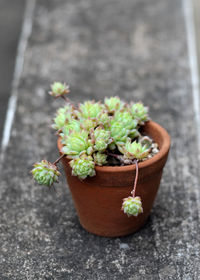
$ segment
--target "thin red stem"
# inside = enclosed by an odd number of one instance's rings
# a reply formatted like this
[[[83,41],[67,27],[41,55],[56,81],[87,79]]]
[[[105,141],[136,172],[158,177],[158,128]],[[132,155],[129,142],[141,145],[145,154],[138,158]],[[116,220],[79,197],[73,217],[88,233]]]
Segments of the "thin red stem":
[[[56,165],[65,155],[66,154],[62,154],[59,158],[54,161],[53,164]]]
[[[62,95],[60,96],[68,103],[70,103],[70,101],[66,96]]]
[[[136,168],[136,173],[134,183],[134,187],[131,193],[134,199],[135,196],[137,184],[138,178],[138,161],[136,160],[134,161]]]
[[[120,155],[114,154],[109,152],[105,152],[108,154],[106,155],[112,156],[118,159],[119,161]]]

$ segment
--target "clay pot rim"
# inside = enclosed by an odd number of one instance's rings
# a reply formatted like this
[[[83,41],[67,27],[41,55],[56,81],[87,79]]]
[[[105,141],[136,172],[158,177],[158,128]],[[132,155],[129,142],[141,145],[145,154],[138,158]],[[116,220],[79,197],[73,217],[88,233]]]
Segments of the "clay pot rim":
[[[162,134],[162,145],[160,148],[159,152],[151,158],[146,160],[143,162],[139,162],[138,166],[140,170],[141,169],[146,168],[153,165],[157,162],[161,160],[168,152],[170,147],[170,137],[167,131],[161,126],[157,123],[151,120],[147,122],[147,125],[151,127],[152,130],[157,131],[161,136]],[[122,172],[133,171],[135,170],[135,166],[133,163],[132,165],[120,166],[95,166],[95,170],[99,172],[107,172],[105,173],[114,172]],[[57,145],[60,152],[62,155],[61,149],[63,145],[62,144],[59,137],[57,141]]]

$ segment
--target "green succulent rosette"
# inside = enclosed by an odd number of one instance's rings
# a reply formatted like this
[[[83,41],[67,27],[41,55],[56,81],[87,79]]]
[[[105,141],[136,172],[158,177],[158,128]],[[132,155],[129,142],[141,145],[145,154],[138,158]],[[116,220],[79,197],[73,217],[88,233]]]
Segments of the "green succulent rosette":
[[[140,102],[133,104],[131,108],[132,116],[133,114],[134,119],[138,120],[138,122],[141,126],[142,125],[147,121],[149,120],[148,111],[148,107],[146,107]]]
[[[57,110],[56,115],[56,117],[54,119],[54,124],[52,126],[55,130],[59,130],[62,129],[65,124],[66,124],[67,120],[73,119],[74,115],[73,109],[71,105],[67,105]]]
[[[135,119],[133,119],[132,114],[128,111],[116,111],[113,118],[112,122],[120,122],[123,126],[128,132],[128,136],[133,139],[139,136],[140,135],[137,128],[138,124],[138,121]]]
[[[113,140],[110,137],[110,131],[105,130],[103,127],[104,126],[98,126],[96,129],[91,131],[92,142],[94,143],[94,150],[97,151],[104,151],[107,147]]]
[[[51,91],[48,93],[51,95],[56,98],[57,98],[64,95],[69,93],[70,92],[69,87],[69,86],[64,83],[56,82],[54,82],[51,86]]]
[[[140,160],[146,158],[150,152],[150,148],[145,145],[143,147],[141,143],[138,143],[135,141],[131,143],[131,141],[129,140],[124,144],[126,145],[118,145],[118,148],[121,153],[124,154],[125,157],[129,159],[136,159]]]
[[[97,118],[98,122],[104,126],[104,128],[108,128],[110,123],[111,118],[105,110],[101,112],[100,113]]]
[[[109,113],[112,113],[123,108],[124,104],[124,102],[119,99],[121,98],[117,97],[112,97],[108,98],[105,98],[104,101],[105,106]]]
[[[142,136],[140,137],[138,142],[143,146],[145,146],[147,148],[151,149],[151,148],[153,141],[149,136]]]
[[[92,146],[91,140],[88,137],[88,131],[84,130],[80,130],[82,131],[72,131],[68,136],[64,136],[62,139],[62,144],[64,144],[63,149],[62,147],[62,152],[68,156],[70,158],[74,158],[79,156],[84,153],[88,155],[91,155],[93,151]]]
[[[58,170],[57,166],[51,163],[46,160],[41,160],[43,161],[34,164],[34,168],[31,171],[32,174],[34,179],[36,180],[38,184],[43,185],[50,187],[54,184],[52,183],[58,182],[58,177],[60,176],[60,172]]]
[[[105,153],[97,152],[98,153],[93,153],[93,156],[95,164],[101,166],[105,165],[107,162],[107,155]]]
[[[96,127],[98,123],[98,120],[95,118],[88,118],[86,119],[82,119],[80,120],[81,124],[81,126],[82,128],[87,130],[90,131],[91,129]]]
[[[141,198],[139,197],[138,196],[133,198],[134,197],[130,196],[128,197],[124,199],[123,198],[122,209],[126,215],[127,214],[129,216],[136,216],[136,217],[141,213],[143,213],[142,202],[141,203]]]
[[[89,176],[91,177],[96,175],[95,170],[95,164],[92,157],[84,154],[83,155],[70,161],[70,165],[72,169],[72,175],[77,177],[82,180]]]
[[[102,104],[99,102],[89,101],[88,101],[84,102],[85,103],[79,105],[79,109],[81,114],[81,118],[87,119],[88,118],[97,118],[100,114],[104,108]]]
[[[122,143],[126,142],[128,135],[131,132],[119,121],[111,121],[110,127],[109,127],[112,139],[113,139],[114,143],[115,144]]]
[[[75,119],[70,119],[72,120],[68,120],[64,123],[66,124],[62,127],[62,132],[58,134],[62,137],[63,139],[64,137],[69,135],[72,132],[80,132],[81,130],[81,125],[80,121]]]

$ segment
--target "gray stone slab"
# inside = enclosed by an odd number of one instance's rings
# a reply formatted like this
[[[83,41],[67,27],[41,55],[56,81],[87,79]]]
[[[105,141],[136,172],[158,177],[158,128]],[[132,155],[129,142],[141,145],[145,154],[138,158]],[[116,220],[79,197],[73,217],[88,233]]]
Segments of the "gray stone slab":
[[[182,279],[199,279],[200,246],[199,225],[200,197],[198,171],[196,131],[194,119],[191,82],[188,61],[185,26],[181,1],[177,0],[123,0],[92,0],[46,1],[37,1],[34,17],[33,30],[25,56],[25,65],[20,83],[18,105],[11,137],[2,170],[0,186],[1,204],[0,226],[1,238],[0,279],[127,279],[131,280]],[[47,93],[50,83],[55,80],[64,80],[71,84],[71,98],[76,101],[94,98],[98,99],[116,94],[127,100],[141,100],[150,107],[151,117],[165,127],[172,136],[172,148],[155,205],[146,226],[135,234],[121,238],[103,238],[87,233],[79,224],[64,177],[57,187],[58,194],[34,184],[29,174],[32,163],[44,157],[52,160],[57,157],[56,138],[48,127],[51,123],[52,113],[60,105],[59,101],[53,101]]]
[[[13,74],[18,41],[20,35],[21,25],[22,24],[25,2],[24,0],[12,1],[4,0],[0,0],[0,35],[1,33],[0,42],[0,75],[1,79],[0,90],[0,139],[1,141],[5,117],[7,105],[10,94]]]

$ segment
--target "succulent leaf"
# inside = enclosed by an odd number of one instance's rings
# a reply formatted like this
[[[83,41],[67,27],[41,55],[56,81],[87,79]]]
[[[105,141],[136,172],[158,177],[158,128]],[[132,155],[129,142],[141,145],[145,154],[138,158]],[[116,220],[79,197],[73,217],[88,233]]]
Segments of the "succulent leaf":
[[[64,83],[56,82],[54,82],[51,86],[51,92],[49,92],[50,94],[51,95],[56,98],[57,98],[64,95],[69,93],[70,92],[69,87],[69,86]]]
[[[93,153],[93,156],[95,164],[101,166],[106,164],[107,162],[107,155],[105,153],[97,152],[98,153]]]
[[[80,157],[74,159],[70,161],[70,165],[72,169],[72,175],[77,176],[80,180],[84,179],[88,176],[93,177],[91,176],[95,176],[95,164],[92,157],[84,154]]]
[[[143,146],[146,146],[147,148],[151,148],[152,142],[153,142],[151,138],[147,136],[144,136],[139,139],[139,143]]]
[[[81,113],[81,117],[86,119],[89,118],[97,118],[98,114],[99,115],[103,108],[103,105],[98,102],[91,101],[87,101],[82,104],[80,104],[79,109]]]
[[[125,127],[124,126],[121,122],[117,121],[112,121],[109,129],[110,129],[112,139],[113,139],[115,144],[120,143],[126,142],[129,132],[129,130]]]
[[[73,117],[74,111],[73,113],[73,109],[71,105],[66,105],[66,106],[61,108],[57,110],[56,115],[56,117],[54,119],[54,124],[52,125],[52,129],[53,128],[57,130],[58,130],[62,129],[68,119],[69,120]]]
[[[110,121],[111,118],[110,117],[106,111],[102,111],[102,113],[101,111],[97,118],[99,123],[101,124],[106,128],[108,128]]]
[[[92,145],[90,140],[89,142],[88,133],[86,130],[82,130],[80,131],[72,131],[68,136],[64,136],[62,142],[64,145],[62,149],[62,152],[72,158],[79,156],[80,154],[87,153],[91,154],[91,149],[89,149]]]
[[[125,102],[121,101],[119,97],[112,97],[108,98],[105,98],[104,101],[106,107],[109,113],[112,113],[116,111],[117,110],[121,109],[123,107],[124,103]]]
[[[130,130],[134,129],[136,128],[138,123],[137,120],[133,119],[133,118],[130,112],[126,111],[116,111],[116,112],[113,119],[115,121],[121,122],[123,125],[125,127]]]
[[[86,119],[81,119],[81,126],[82,128],[87,130],[89,131],[91,129],[96,127],[98,123],[97,119],[95,118],[88,118]]]
[[[135,141],[131,143],[130,139],[129,141],[126,142],[125,145],[118,145],[118,149],[119,149],[121,153],[123,153],[126,158],[131,159],[139,159],[139,160],[143,159],[147,157],[150,151],[149,147],[145,146],[147,145],[142,146],[141,143],[138,143]]]
[[[94,148],[96,151],[103,151],[107,148],[108,144],[109,144],[113,141],[112,140],[110,137],[110,131],[106,131],[102,126],[97,127],[93,132],[93,135],[92,135],[94,139],[95,143]]]
[[[114,142],[113,142],[109,144],[108,147],[110,150],[115,150],[116,148],[116,146]]]
[[[124,199],[123,198],[122,209],[126,215],[127,214],[129,216],[137,216],[141,213],[143,213],[142,202],[141,203],[141,198],[139,197],[138,196],[133,198],[134,197],[130,196],[128,197]]]
[[[75,119],[71,119],[71,120],[66,121],[64,126],[62,128],[62,133],[61,131],[60,135],[62,138],[68,135],[72,132],[74,131],[79,132],[80,132],[81,128],[81,126],[80,121],[79,121]]]
[[[60,172],[58,170],[57,166],[51,163],[46,160],[41,160],[43,161],[34,164],[34,168],[31,171],[33,177],[39,184],[48,186],[49,187],[53,185],[53,183],[58,182],[58,177],[60,176]]]
[[[133,104],[131,108],[132,113],[134,118],[137,120],[140,125],[142,125],[147,121],[149,120],[148,111],[148,107],[146,107],[140,102]]]

